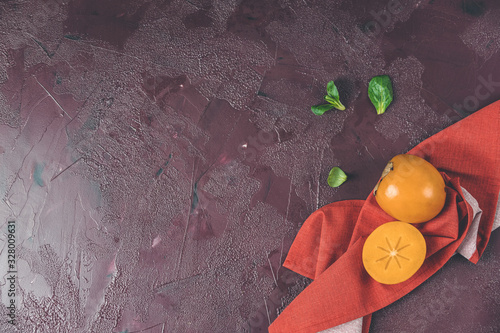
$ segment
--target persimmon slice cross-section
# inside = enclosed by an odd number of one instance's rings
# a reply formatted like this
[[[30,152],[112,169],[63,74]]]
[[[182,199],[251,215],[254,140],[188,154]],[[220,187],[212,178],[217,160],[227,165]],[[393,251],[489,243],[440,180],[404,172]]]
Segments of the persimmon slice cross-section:
[[[426,255],[426,243],[424,238],[420,231],[412,225],[404,222],[395,221],[383,224],[374,230],[367,238],[363,248],[362,255],[363,265],[370,276],[378,282],[384,284],[396,284],[406,280],[416,273],[423,263]]]

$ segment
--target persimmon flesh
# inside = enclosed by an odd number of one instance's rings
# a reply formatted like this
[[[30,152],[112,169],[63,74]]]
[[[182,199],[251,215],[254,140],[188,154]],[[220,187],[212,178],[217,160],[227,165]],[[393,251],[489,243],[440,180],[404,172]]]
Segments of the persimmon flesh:
[[[397,221],[382,224],[374,230],[367,238],[364,244],[362,252],[362,260],[365,268],[369,275],[379,283],[388,284],[395,284],[400,283],[408,279],[415,274],[424,262],[426,254],[426,243],[424,238],[420,231],[412,225],[408,223]]]
[[[439,172],[432,164],[417,156],[408,154],[400,154],[391,159],[387,165],[381,178],[374,191],[375,198],[378,204],[384,211],[397,220],[412,223],[422,223],[430,220],[439,214],[444,207],[446,198],[445,184],[443,178]]]

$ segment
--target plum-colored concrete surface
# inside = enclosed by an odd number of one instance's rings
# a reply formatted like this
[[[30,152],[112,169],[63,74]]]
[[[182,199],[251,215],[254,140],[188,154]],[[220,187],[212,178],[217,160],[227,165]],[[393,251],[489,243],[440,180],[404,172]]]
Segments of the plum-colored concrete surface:
[[[249,0],[138,0],[1,0],[0,5],[0,242],[1,293],[0,332],[264,332],[280,312],[310,281],[280,266],[303,221],[316,209],[335,200],[366,198],[389,158],[406,151],[428,137],[500,97],[500,2],[493,0],[379,0],[375,1]],[[371,332],[500,332],[500,233],[495,230],[484,256],[476,266],[456,255],[438,273],[407,296],[374,314]],[[385,114],[377,116],[366,94],[370,77],[387,73],[393,80],[395,99]],[[346,110],[314,115],[309,107],[322,102],[327,81],[335,80]],[[9,296],[8,221],[15,221],[15,296]],[[326,179],[332,166],[340,166],[350,177],[340,188],[329,188]],[[7,307],[13,299],[15,311]],[[15,312],[15,324],[8,323]]]

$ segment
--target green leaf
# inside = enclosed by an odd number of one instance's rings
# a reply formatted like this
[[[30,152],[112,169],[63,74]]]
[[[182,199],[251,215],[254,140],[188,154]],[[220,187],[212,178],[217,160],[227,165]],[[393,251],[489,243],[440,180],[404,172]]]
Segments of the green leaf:
[[[320,105],[312,106],[311,108],[312,112],[316,115],[322,115],[327,111],[335,107],[331,104],[322,104],[324,105]]]
[[[341,110],[345,110],[345,107],[340,101],[339,93],[337,88],[334,83],[334,81],[330,81],[327,85],[327,93],[328,95],[324,97],[325,100],[331,104],[337,109]]]
[[[368,88],[368,94],[370,99],[372,103],[375,107],[378,115],[383,114],[392,101],[393,99],[393,90],[391,81],[388,75],[382,75],[373,77],[370,82]]]
[[[330,187],[338,187],[344,183],[347,179],[347,175],[345,174],[343,170],[338,167],[334,167],[330,170],[329,175],[327,181]]]
[[[334,83],[334,81],[329,81],[327,85],[327,94],[331,97],[336,100],[339,100],[339,95],[338,90]]]
[[[345,110],[345,106],[340,102],[338,90],[335,85],[333,80],[327,83],[327,95],[323,98],[330,104],[317,105],[310,108],[316,115],[321,115],[325,112],[333,108],[340,110]]]
[[[335,100],[331,97],[327,95],[324,98],[327,102],[331,104],[337,109],[343,111],[341,110],[345,110],[345,106],[338,100]]]

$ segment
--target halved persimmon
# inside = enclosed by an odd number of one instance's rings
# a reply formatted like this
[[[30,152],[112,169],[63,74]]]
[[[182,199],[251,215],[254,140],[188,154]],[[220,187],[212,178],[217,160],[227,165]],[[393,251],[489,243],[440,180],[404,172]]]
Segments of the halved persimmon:
[[[416,273],[423,263],[426,255],[426,242],[419,230],[409,223],[397,221],[383,224],[374,230],[367,238],[364,244],[362,254],[363,265],[370,276],[378,282],[385,284],[396,284],[404,281],[408,279]]]
[[[400,154],[390,160],[385,169],[380,180],[373,191],[377,202],[382,209],[396,220],[412,223],[419,223],[428,221],[436,216],[440,213],[444,206],[446,198],[445,185],[443,178],[439,172],[432,164],[417,156],[408,154]]]

